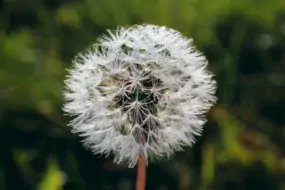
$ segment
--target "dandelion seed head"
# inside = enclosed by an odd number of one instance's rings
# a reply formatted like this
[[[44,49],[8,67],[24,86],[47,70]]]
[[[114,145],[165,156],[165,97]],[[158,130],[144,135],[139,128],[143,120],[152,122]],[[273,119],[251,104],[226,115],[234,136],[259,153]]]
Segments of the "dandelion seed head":
[[[113,154],[116,164],[126,160],[132,168],[136,163],[141,153],[145,158],[152,157],[170,156],[176,151],[182,150],[185,145],[191,146],[195,141],[195,136],[201,135],[202,127],[206,120],[204,115],[216,101],[215,93],[216,89],[216,83],[212,78],[212,74],[206,70],[207,60],[201,53],[196,50],[192,43],[192,39],[188,39],[175,30],[160,26],[148,25],[138,25],[128,28],[121,28],[113,32],[109,31],[107,35],[101,37],[91,50],[78,56],[74,61],[74,65],[65,81],[66,87],[64,94],[66,100],[64,111],[76,118],[70,123],[74,132],[83,137],[84,145],[90,148],[94,153]]]

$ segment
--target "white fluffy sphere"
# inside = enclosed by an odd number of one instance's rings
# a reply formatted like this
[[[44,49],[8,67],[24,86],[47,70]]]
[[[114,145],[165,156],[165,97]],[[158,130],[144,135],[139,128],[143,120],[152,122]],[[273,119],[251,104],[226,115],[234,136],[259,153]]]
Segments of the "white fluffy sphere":
[[[116,162],[128,161],[130,167],[136,165],[140,153],[143,157],[170,155],[177,150],[181,150],[183,145],[191,145],[195,140],[194,136],[200,135],[205,119],[204,115],[215,102],[216,83],[212,78],[212,74],[206,70],[207,60],[192,44],[192,40],[183,36],[177,31],[165,27],[150,25],[138,25],[128,28],[121,28],[113,33],[108,30],[108,35],[101,37],[92,50],[78,56],[74,61],[74,67],[70,71],[66,83],[64,112],[77,117],[70,123],[74,132],[83,136],[84,144],[96,153],[114,154]]]

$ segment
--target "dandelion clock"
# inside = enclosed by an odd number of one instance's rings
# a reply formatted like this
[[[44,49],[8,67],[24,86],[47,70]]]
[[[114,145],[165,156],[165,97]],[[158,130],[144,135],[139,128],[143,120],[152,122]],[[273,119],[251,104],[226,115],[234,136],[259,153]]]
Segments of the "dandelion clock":
[[[91,49],[84,53],[79,54],[74,61],[74,65],[65,81],[66,87],[64,94],[66,102],[63,111],[76,118],[71,121],[72,131],[83,137],[84,145],[89,148],[95,153],[114,155],[114,163],[127,162],[131,168],[138,163],[138,180],[137,189],[144,189],[144,184],[138,185],[144,181],[145,166],[150,158],[155,157],[169,156],[176,151],[182,150],[182,146],[191,146],[195,141],[195,136],[200,135],[202,131],[202,127],[206,120],[204,115],[215,102],[216,83],[212,78],[212,74],[206,70],[207,60],[192,44],[192,39],[188,39],[176,30],[160,26],[148,25],[138,25],[128,28],[122,28],[101,37]]]

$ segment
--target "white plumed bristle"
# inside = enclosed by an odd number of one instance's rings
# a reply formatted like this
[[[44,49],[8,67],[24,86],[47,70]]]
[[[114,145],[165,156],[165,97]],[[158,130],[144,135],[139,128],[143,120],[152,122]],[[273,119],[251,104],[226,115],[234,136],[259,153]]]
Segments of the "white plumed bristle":
[[[165,27],[150,25],[137,25],[129,28],[121,28],[114,32],[110,32],[98,40],[93,49],[84,54],[80,54],[74,61],[74,67],[70,70],[69,75],[65,82],[66,88],[64,95],[66,100],[64,111],[69,114],[77,117],[70,123],[74,132],[83,136],[84,144],[91,149],[94,153],[113,154],[117,163],[127,161],[130,167],[135,166],[140,154],[147,159],[151,156],[169,156],[176,151],[181,150],[183,145],[190,145],[195,142],[195,136],[201,134],[202,127],[206,120],[204,115],[216,101],[215,93],[216,89],[216,84],[210,72],[206,70],[207,60],[192,44],[192,40],[184,37],[179,32]]]

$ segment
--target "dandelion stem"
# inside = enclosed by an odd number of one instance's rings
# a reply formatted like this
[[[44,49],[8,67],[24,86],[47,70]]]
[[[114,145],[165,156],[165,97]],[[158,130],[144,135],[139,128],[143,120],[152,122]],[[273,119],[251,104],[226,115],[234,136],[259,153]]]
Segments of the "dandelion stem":
[[[137,171],[137,175],[136,190],[145,190],[146,176],[146,163],[145,158],[141,155],[140,154],[138,161]]]

